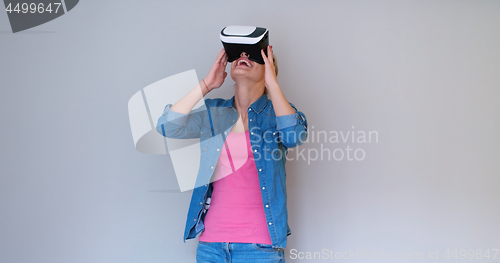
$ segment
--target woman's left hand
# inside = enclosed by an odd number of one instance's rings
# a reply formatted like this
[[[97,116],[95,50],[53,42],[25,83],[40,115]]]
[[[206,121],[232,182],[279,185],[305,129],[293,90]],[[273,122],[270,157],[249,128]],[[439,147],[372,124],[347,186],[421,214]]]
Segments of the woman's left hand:
[[[277,86],[277,77],[274,64],[273,52],[272,51],[272,46],[268,45],[267,48],[267,52],[268,56],[266,56],[263,49],[261,50],[261,54],[265,63],[265,87],[269,89],[271,85],[272,86],[276,84]]]

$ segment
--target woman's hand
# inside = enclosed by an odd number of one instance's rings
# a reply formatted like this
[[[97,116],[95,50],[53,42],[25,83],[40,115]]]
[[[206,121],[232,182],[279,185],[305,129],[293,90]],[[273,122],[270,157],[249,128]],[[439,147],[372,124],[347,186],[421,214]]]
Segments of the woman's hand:
[[[265,63],[265,85],[268,89],[272,86],[276,86],[277,82],[277,77],[274,64],[273,52],[272,51],[272,46],[268,45],[267,48],[267,52],[268,56],[266,56],[263,49],[261,50],[261,54]]]
[[[223,83],[227,75],[227,72],[225,71],[228,57],[223,48],[219,53],[217,57],[215,62],[205,78],[204,79],[205,82],[209,91],[220,87]]]

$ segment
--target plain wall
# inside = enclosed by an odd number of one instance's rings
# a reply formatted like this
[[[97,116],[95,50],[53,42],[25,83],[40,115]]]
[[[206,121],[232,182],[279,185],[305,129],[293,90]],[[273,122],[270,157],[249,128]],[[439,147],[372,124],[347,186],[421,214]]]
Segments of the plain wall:
[[[446,249],[489,250],[491,258],[477,262],[500,262],[500,253],[493,259],[494,249],[500,249],[500,157],[499,153],[500,115],[500,1],[124,1],[82,1],[66,15],[32,29],[12,34],[6,12],[0,12],[0,116],[1,120],[0,175],[0,262],[70,262],[74,263],[127,262],[194,262],[197,239],[182,241],[188,207],[192,192],[179,192],[169,155],[143,155],[134,149],[126,103],[134,93],[157,80],[195,68],[200,79],[206,75],[222,46],[217,34],[226,25],[255,25],[270,29],[270,42],[279,60],[279,83],[287,99],[307,116],[310,135],[317,132],[376,132],[378,140],[367,143],[310,141],[290,152],[287,173],[289,224],[292,231],[286,250],[287,262],[308,261],[291,258],[291,252],[321,252],[325,249],[335,252],[362,251],[391,253],[422,252],[423,258],[404,262],[443,262]],[[234,93],[233,82],[229,75],[224,85],[208,96],[230,98]],[[338,160],[313,158],[322,146],[336,152]],[[362,160],[339,159],[347,147],[365,154]],[[375,259],[361,257],[342,261],[371,262]],[[439,252],[439,260],[428,259],[428,251]],[[308,159],[296,158],[301,149]]]

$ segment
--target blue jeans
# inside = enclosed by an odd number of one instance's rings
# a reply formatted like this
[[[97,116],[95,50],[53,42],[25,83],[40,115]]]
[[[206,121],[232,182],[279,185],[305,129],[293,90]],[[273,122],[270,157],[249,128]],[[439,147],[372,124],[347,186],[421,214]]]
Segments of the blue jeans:
[[[262,263],[285,263],[284,249],[280,248],[272,248],[270,245],[257,243],[244,243],[222,242],[208,242],[198,241],[198,245],[196,253],[196,263],[245,263],[249,262]]]

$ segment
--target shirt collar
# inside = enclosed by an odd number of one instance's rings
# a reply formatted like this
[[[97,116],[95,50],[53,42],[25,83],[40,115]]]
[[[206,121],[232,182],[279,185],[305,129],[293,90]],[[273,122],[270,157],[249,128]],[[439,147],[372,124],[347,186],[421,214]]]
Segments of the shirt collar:
[[[268,98],[266,94],[264,93],[260,98],[251,105],[250,106],[255,112],[260,113],[265,107],[268,103]],[[231,105],[234,109],[235,108],[235,104],[234,99],[235,101],[235,97],[233,94],[233,96],[230,100]]]

